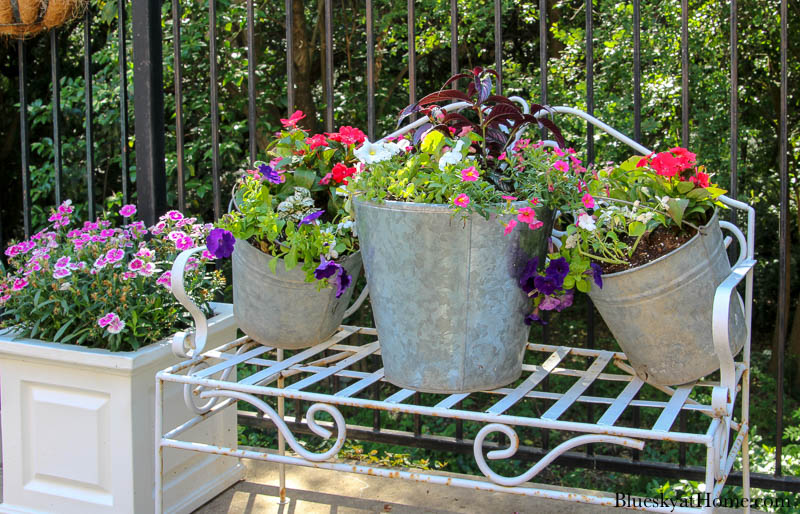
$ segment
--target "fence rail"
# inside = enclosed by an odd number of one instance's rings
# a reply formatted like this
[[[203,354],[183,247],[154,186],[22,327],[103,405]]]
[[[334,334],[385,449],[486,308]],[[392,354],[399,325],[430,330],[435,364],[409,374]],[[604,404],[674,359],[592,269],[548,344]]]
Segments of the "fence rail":
[[[165,120],[161,17],[161,3],[157,0],[136,0],[130,22],[135,60],[133,73],[136,163],[136,196],[140,217],[150,225],[167,209],[167,185],[165,165]],[[779,180],[780,184],[779,267],[784,271],[788,262],[789,183],[787,153],[787,96],[788,0],[780,0],[780,111],[778,119],[780,133]],[[781,272],[778,293],[778,392],[776,400],[776,459],[774,476],[759,475],[753,479],[760,487],[796,491],[800,486],[800,477],[782,477],[784,385],[784,349],[787,333],[788,284],[786,274]],[[24,233],[31,236],[31,133],[27,110],[31,102],[27,85],[30,73],[26,52],[37,40],[17,42],[19,85],[22,189],[12,194],[22,194]],[[172,38],[174,66],[175,125],[177,145],[177,208],[186,209],[186,182],[183,78],[181,60],[181,1],[172,0]],[[131,199],[129,149],[130,142],[127,79],[127,1],[117,0],[120,87],[120,138],[122,195],[125,202]],[[216,1],[209,1],[210,61],[209,97],[211,106],[213,207],[215,216],[221,216],[220,160]],[[739,107],[738,90],[738,0],[730,0],[730,196],[736,199],[738,190]],[[83,18],[85,91],[86,191],[90,218],[95,212],[93,161],[94,141],[92,95],[92,10],[88,8]],[[61,52],[57,29],[49,33],[50,69],[52,88],[55,201],[62,202],[63,170],[60,83]],[[631,66],[634,140],[642,141],[642,124],[641,1],[632,0],[633,47]],[[374,9],[373,0],[365,0],[367,134],[372,141],[376,138],[376,100]],[[251,161],[256,159],[256,111],[257,86],[254,47],[254,0],[247,0],[246,38],[248,49],[248,154]],[[685,147],[689,142],[690,95],[689,0],[681,0],[681,139]],[[332,13],[334,0],[324,0],[324,68],[325,128],[334,131],[334,65]],[[686,463],[686,445],[681,445],[678,466],[641,461],[637,451],[626,465],[607,464],[610,468],[663,476],[692,478],[697,474]],[[365,439],[386,441],[402,440],[404,444],[459,450],[463,426],[456,427],[456,442],[445,442],[420,435],[418,419],[414,435],[386,435],[376,414],[373,430],[360,432]],[[593,115],[595,107],[594,88],[595,62],[593,0],[585,0],[586,110]],[[290,112],[294,110],[295,92],[293,13],[297,0],[285,0],[287,105]],[[417,100],[416,0],[408,0],[407,11],[409,104]],[[547,0],[539,0],[539,45],[541,102],[548,103]],[[450,70],[455,73],[459,71],[458,34],[459,9],[457,0],[450,0]],[[503,73],[502,0],[494,0],[494,53],[497,70]],[[594,457],[590,446],[584,457],[565,459],[565,464],[602,469],[604,458]],[[587,314],[587,346],[595,347],[595,311],[590,307]],[[586,124],[586,144],[589,164],[595,159],[593,126]],[[0,247],[4,246],[3,231],[9,229],[0,225]],[[260,424],[240,415],[240,423]],[[542,333],[546,345],[550,336],[547,326]],[[545,433],[544,446],[549,444]]]

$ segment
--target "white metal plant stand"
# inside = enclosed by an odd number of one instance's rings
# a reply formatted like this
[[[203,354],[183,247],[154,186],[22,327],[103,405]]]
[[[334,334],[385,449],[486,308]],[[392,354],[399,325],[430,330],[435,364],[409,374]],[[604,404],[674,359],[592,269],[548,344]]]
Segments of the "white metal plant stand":
[[[188,360],[158,373],[156,381],[156,512],[162,512],[163,448],[174,448],[288,464],[522,495],[615,506],[615,498],[555,491],[528,482],[567,450],[592,443],[603,443],[637,450],[667,442],[697,444],[706,446],[705,487],[709,497],[701,507],[646,507],[638,509],[659,512],[711,512],[741,450],[744,498],[750,495],[748,451],[750,341],[754,255],[754,210],[746,204],[721,196],[722,203],[747,213],[746,235],[731,223],[720,223],[738,238],[740,254],[729,275],[716,290],[713,309],[713,342],[720,364],[719,378],[675,387],[657,386],[641,381],[622,352],[528,343],[522,379],[516,386],[478,393],[427,395],[426,406],[409,402],[416,392],[387,385],[380,386],[381,398],[373,398],[374,385],[385,382],[382,368],[369,367],[370,356],[381,354],[376,329],[343,325],[328,341],[286,357],[279,351],[243,337],[211,351],[203,352],[205,320],[183,294],[182,280],[173,285],[176,294],[195,316],[198,332],[176,338],[174,351]],[[344,443],[348,429],[340,407],[380,410],[475,422],[483,425],[474,438],[474,454],[478,467],[490,481],[445,477],[428,473],[332,462]],[[278,431],[296,455],[220,447],[180,439],[187,430],[237,401],[247,401],[275,424]],[[511,459],[520,445],[517,430],[526,427],[563,432],[563,440],[532,467],[514,477],[505,477],[492,470],[487,460]],[[303,421],[318,437],[335,440],[328,450],[317,454],[304,448],[292,434],[283,418],[283,403],[286,398],[310,402]],[[195,418],[165,433],[162,424],[162,394],[165,382],[184,383],[186,403],[198,414]],[[745,311],[749,337],[737,359],[732,355],[728,341],[728,310],[731,296],[742,279],[745,283]],[[557,106],[554,111],[578,115],[644,154],[650,151],[583,112]],[[631,408],[658,412],[656,422],[647,429],[624,426]],[[594,404],[594,422],[568,421],[574,406]],[[484,442],[490,434],[500,432],[509,439],[508,447],[484,453]],[[526,417],[514,413],[526,401],[546,406],[540,417]],[[705,427],[701,430],[682,430],[674,426],[681,412],[686,414],[688,425]],[[320,423],[314,418],[320,410],[329,414],[334,422]],[[173,277],[180,277],[187,257],[177,261]],[[594,384],[607,384],[593,389],[617,392],[603,395],[588,390]],[[550,388],[546,392],[540,385],[550,377]],[[738,403],[738,417],[733,416]]]

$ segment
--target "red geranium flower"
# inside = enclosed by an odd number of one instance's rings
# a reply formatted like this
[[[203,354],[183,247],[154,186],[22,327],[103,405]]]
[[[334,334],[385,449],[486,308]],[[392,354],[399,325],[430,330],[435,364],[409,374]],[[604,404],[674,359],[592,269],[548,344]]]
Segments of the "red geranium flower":
[[[355,167],[348,168],[343,163],[337,163],[333,168],[331,172],[333,180],[337,183],[348,185],[347,177],[354,175],[357,171]]]
[[[305,140],[305,142],[309,145],[309,149],[312,151],[319,147],[327,146],[327,140],[323,134],[317,134]]]
[[[360,129],[349,126],[344,126],[340,128],[338,133],[328,133],[326,134],[330,140],[339,142],[348,145],[362,143],[366,138],[366,136]]]
[[[650,159],[654,154],[654,152],[652,152],[646,156],[643,157],[637,164],[637,168],[647,167],[650,163]]]
[[[654,169],[658,175],[661,175],[670,178],[674,176],[682,170],[681,161],[668,152],[662,152],[655,156],[650,163],[650,167]]]
[[[710,176],[702,171],[697,171],[696,174],[689,179],[695,186],[705,188],[709,187],[710,183]]]
[[[696,163],[696,154],[691,152],[684,148],[680,147],[676,147],[669,150],[678,160],[683,171],[684,170],[690,168]]]
[[[295,127],[300,120],[306,117],[302,111],[298,110],[290,115],[289,119],[280,119],[280,121],[285,128]]]

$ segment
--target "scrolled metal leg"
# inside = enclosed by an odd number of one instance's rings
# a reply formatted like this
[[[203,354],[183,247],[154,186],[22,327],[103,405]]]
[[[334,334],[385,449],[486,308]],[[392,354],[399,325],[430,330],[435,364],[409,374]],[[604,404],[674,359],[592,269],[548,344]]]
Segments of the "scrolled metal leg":
[[[328,404],[316,403],[309,408],[306,414],[306,421],[311,431],[325,440],[330,439],[333,433],[317,423],[315,416],[317,412],[324,411],[333,417],[336,430],[336,441],[332,448],[322,453],[316,453],[306,450],[296,439],[284,421],[271,406],[253,395],[236,391],[222,390],[208,390],[200,393],[200,398],[225,397],[244,401],[254,406],[273,422],[294,452],[304,459],[314,462],[320,462],[328,460],[336,456],[344,443],[346,434],[346,424],[344,418],[338,409]]]
[[[210,398],[206,403],[200,403],[195,399],[206,389],[202,386],[194,386],[190,384],[184,384],[184,401],[188,409],[197,414],[204,414],[210,411],[218,402],[220,398]],[[191,375],[197,371],[203,369],[208,368],[209,364],[205,359],[190,367],[187,374]],[[234,365],[226,368],[221,374],[219,380],[227,381],[236,368]],[[239,355],[258,345],[257,343],[248,343],[240,346],[236,351],[236,355]]]
[[[505,477],[497,474],[489,467],[483,453],[483,442],[490,433],[501,432],[509,438],[510,443],[507,448],[488,452],[486,456],[490,459],[495,460],[511,458],[517,451],[519,447],[519,439],[515,430],[509,426],[497,423],[492,423],[483,427],[476,436],[473,447],[475,458],[479,468],[488,478],[498,485],[507,486],[517,486],[532,479],[564,452],[578,446],[594,443],[610,443],[642,450],[645,442],[639,440],[623,437],[604,435],[584,435],[576,437],[562,443],[553,449],[526,472],[515,477]]]

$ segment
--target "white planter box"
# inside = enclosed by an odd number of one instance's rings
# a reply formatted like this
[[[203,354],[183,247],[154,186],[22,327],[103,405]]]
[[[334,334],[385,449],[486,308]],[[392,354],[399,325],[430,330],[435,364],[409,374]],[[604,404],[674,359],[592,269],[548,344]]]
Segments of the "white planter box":
[[[154,457],[155,373],[180,361],[171,353],[170,340],[151,345],[134,352],[112,352],[26,339],[15,340],[7,334],[0,333],[0,385],[2,412],[3,501],[0,512],[119,513],[148,513],[154,511]],[[166,448],[165,454],[164,503],[166,512],[191,512],[243,477],[244,468],[236,458],[189,452]],[[192,441],[235,447],[237,442],[236,405],[186,431]],[[209,336],[206,348],[213,348],[236,338],[236,325],[230,304],[217,304],[214,309],[218,314],[209,321]],[[165,388],[164,427],[168,431],[194,416],[183,403],[183,388],[173,382]]]

